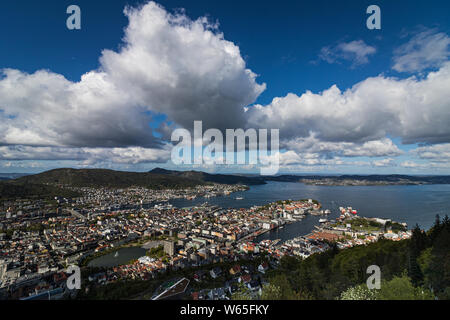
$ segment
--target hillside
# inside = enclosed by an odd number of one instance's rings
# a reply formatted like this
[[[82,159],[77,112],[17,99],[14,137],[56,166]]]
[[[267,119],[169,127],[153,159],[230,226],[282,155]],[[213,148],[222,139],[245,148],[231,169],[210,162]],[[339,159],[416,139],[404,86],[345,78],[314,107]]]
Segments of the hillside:
[[[120,188],[132,186],[140,186],[154,189],[183,188],[212,183],[227,184],[261,185],[269,181],[292,182],[300,182],[308,184],[327,185],[397,185],[420,184],[450,184],[450,176],[426,176],[390,175],[378,175],[364,176],[358,175],[324,176],[284,175],[269,177],[217,174],[213,174],[197,171],[178,171],[156,168],[149,172],[130,172],[101,169],[56,169],[38,174],[21,177],[11,181],[29,184],[53,184],[68,185],[78,187],[116,187]]]
[[[127,172],[102,169],[57,169],[34,175],[27,176],[19,178],[13,181],[23,183],[46,184],[57,184],[78,187],[113,187],[122,188],[133,186],[140,186],[155,189],[195,187],[193,186],[204,184],[205,182],[197,180],[146,172]]]
[[[65,189],[59,188],[55,186],[51,186],[39,184],[26,183],[22,182],[12,181],[0,181],[0,200],[6,200],[20,198],[52,198],[56,196],[67,197],[75,197],[79,195],[78,193]]]
[[[188,188],[211,183],[230,184],[245,184],[252,185],[265,183],[261,178],[251,178],[243,176],[221,175],[208,174],[203,172],[191,171],[186,172],[165,170],[157,168],[149,172],[129,172],[100,169],[57,169],[34,175],[25,176],[12,181],[20,183],[33,184],[55,184],[78,187],[112,187],[123,188],[133,186],[139,186],[154,189],[169,189]]]
[[[176,171],[163,169],[159,168],[156,168],[149,172],[155,174],[162,174],[168,176],[179,177],[198,181],[209,182],[224,184],[235,184],[254,185],[258,185],[265,184],[264,178],[260,177],[252,177],[236,175],[215,174],[211,174],[203,172],[197,171]]]

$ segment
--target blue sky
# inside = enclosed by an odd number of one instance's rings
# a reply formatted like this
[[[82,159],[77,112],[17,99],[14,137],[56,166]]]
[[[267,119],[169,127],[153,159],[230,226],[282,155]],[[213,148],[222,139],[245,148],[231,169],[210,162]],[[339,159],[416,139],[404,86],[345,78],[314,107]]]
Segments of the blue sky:
[[[221,75],[226,78],[209,80],[217,86],[200,83],[196,86],[179,84],[166,90],[167,79],[146,60],[139,61],[141,70],[150,75],[138,93],[131,92],[143,76],[128,68],[134,62],[121,51],[128,46],[137,48],[134,55],[147,47],[155,61],[166,61],[177,79],[193,82],[203,79],[188,66],[196,54],[207,52],[209,43],[198,42],[198,46],[183,50],[183,44],[166,41],[172,35],[163,31],[147,39],[145,34],[136,33],[136,43],[123,40],[130,21],[122,12],[127,5],[138,9],[147,1],[3,1],[0,5],[0,69],[17,71],[4,74],[0,79],[0,112],[5,127],[0,129],[0,172],[36,172],[57,167],[107,167],[125,170],[147,170],[156,166],[175,167],[167,163],[167,134],[173,126],[187,127],[183,112],[190,115],[197,109],[176,110],[190,103],[212,102],[211,109],[200,109],[193,118],[215,127],[224,125],[220,129],[232,127],[236,117],[236,126],[257,124],[264,128],[273,128],[279,123],[281,146],[286,153],[282,172],[384,173],[449,174],[450,144],[450,99],[428,75],[435,72],[440,83],[447,81],[450,25],[448,1],[276,1],[157,1],[167,14],[177,12],[191,22],[206,16],[216,35],[221,34],[215,56],[220,56],[229,41],[239,52],[239,59],[227,57],[204,67],[206,76]],[[73,109],[95,112],[89,127],[78,110],[72,124],[67,108],[72,100],[62,101],[70,87],[89,83],[88,87],[104,93],[101,81],[95,77],[105,70],[107,84],[112,83],[115,89],[141,97],[119,104],[115,91],[101,100],[74,102]],[[82,11],[82,30],[66,29],[66,7],[77,4]],[[381,7],[382,30],[366,29],[366,9],[371,3]],[[158,30],[150,23],[151,10],[141,20],[136,12],[135,20],[143,29]],[[225,172],[247,172],[247,168],[215,166],[198,169]],[[260,105],[263,111],[240,116],[242,107]],[[334,86],[341,91],[326,97],[322,93]],[[183,70],[177,73],[178,58],[166,52],[178,52]],[[221,103],[211,99],[213,88],[217,88]],[[82,75],[98,71],[88,82],[83,82]],[[376,100],[385,94],[385,88],[397,88],[384,99]],[[243,79],[244,70],[250,70],[256,76]],[[280,117],[266,119],[269,108]],[[179,93],[191,86],[195,92],[187,95]],[[397,110],[395,99],[408,102]],[[370,107],[355,101],[366,97]],[[222,69],[228,62],[236,73]],[[302,94],[312,91],[314,102]],[[54,118],[61,109],[66,119]],[[104,55],[105,49],[122,56]],[[193,37],[201,37],[204,33],[191,31]],[[167,56],[158,56],[162,51],[151,51],[161,47]],[[233,105],[229,107],[224,101],[229,97]],[[327,102],[338,107],[327,110]],[[415,118],[419,109],[424,117]],[[36,103],[50,97],[51,102]],[[18,91],[9,97],[12,87]],[[139,116],[144,111],[146,122]],[[360,91],[353,87],[362,83]],[[164,125],[167,129],[155,134]]]
[[[323,1],[280,1],[275,5],[270,1],[207,1],[203,0],[189,1],[158,1],[169,10],[184,8],[188,16],[194,19],[205,15],[220,23],[220,29],[227,39],[238,45],[249,68],[259,74],[259,79],[268,84],[267,90],[260,96],[257,102],[268,103],[275,97],[283,96],[290,92],[321,91],[335,84],[344,89],[368,77],[384,73],[402,77],[410,75],[391,72],[393,49],[403,43],[402,36],[407,32],[413,32],[422,26],[438,28],[449,33],[450,25],[448,11],[450,4],[446,1]],[[139,5],[146,1],[82,1],[19,1],[4,1],[0,4],[1,22],[0,36],[1,42],[0,62],[2,68],[16,68],[30,73],[40,69],[48,69],[61,74],[74,81],[79,80],[82,74],[99,67],[98,59],[103,48],[117,49],[128,21],[122,11],[126,5]],[[377,46],[378,52],[369,64],[353,69],[347,67],[352,63],[336,64],[319,63],[315,65],[310,62],[317,60],[320,49],[336,42],[347,41],[360,38],[369,44]],[[66,28],[66,8],[72,4],[78,4],[82,11],[82,30],[74,32]],[[377,3],[382,10],[382,30],[369,30],[364,26],[368,16],[365,12],[368,6]]]

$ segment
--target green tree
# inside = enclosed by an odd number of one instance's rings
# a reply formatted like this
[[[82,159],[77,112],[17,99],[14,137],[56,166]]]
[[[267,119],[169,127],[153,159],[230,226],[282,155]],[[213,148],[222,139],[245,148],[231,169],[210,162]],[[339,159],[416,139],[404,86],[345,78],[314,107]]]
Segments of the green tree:
[[[377,300],[377,296],[378,292],[374,289],[375,290],[369,290],[366,284],[362,284],[357,286],[349,288],[340,295],[340,300]]]
[[[428,284],[433,290],[433,292],[437,295],[439,299],[450,299],[450,249],[450,232],[445,227],[436,238],[435,243],[431,251],[431,260],[427,269],[426,273]]]
[[[292,288],[290,283],[287,278],[285,274],[279,274],[272,278],[269,284],[263,286],[261,298],[263,300],[298,300],[300,297]]]
[[[429,240],[426,233],[420,229],[421,228],[417,225],[412,231],[412,235],[410,243],[409,253],[408,274],[414,286],[418,286],[422,285],[424,280],[424,276],[420,266],[417,260],[421,254],[422,251],[428,247]]]
[[[234,300],[252,300],[252,296],[251,292],[244,284],[240,283],[239,282],[238,289],[232,295],[231,299]]]
[[[411,279],[404,274],[400,277],[395,277],[389,281],[383,281],[381,285],[381,289],[377,295],[377,300],[433,300],[434,298],[430,291],[422,287],[414,287]]]
[[[417,262],[419,266],[423,273],[423,285],[428,288],[430,289],[432,288],[431,283],[429,276],[429,270],[432,259],[432,247],[431,247],[422,251],[421,255],[417,258]]]
[[[265,284],[262,289],[261,300],[283,300],[282,297],[281,289],[280,287],[270,283],[269,284]]]

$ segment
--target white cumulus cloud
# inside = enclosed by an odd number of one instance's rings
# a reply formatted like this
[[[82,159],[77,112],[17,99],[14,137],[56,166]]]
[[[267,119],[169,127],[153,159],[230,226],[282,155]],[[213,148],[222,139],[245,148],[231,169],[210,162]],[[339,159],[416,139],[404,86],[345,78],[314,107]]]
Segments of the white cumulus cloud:
[[[129,20],[121,48],[118,52],[103,50],[99,69],[88,72],[77,82],[68,81],[64,76],[43,69],[32,74],[10,69],[3,70],[0,76],[0,144],[71,147],[161,147],[161,142],[153,136],[149,124],[152,113],[163,113],[176,125],[191,127],[194,120],[203,120],[205,127],[229,127],[233,124],[243,125],[243,108],[254,101],[266,86],[256,83],[256,75],[246,67],[238,47],[224,38],[215,25],[202,18],[193,21],[183,14],[171,14],[155,2],[149,2],[137,8],[126,8],[125,13]],[[162,126],[166,138],[168,129],[166,122]]]
[[[351,62],[353,67],[364,64],[367,64],[369,61],[369,56],[374,55],[377,51],[375,47],[368,45],[362,40],[356,40],[349,42],[342,42],[332,46],[327,46],[322,48],[319,54],[319,58],[331,64],[336,63],[342,63],[343,61],[347,61]]]
[[[394,59],[393,69],[399,72],[419,72],[429,68],[439,68],[450,58],[450,37],[446,34],[442,32],[438,32],[434,29],[427,29],[416,34],[406,43],[396,49]]]
[[[400,137],[403,143],[441,143],[450,142],[450,90],[450,63],[446,62],[440,70],[429,73],[423,80],[413,77],[406,79],[399,79],[380,76],[367,79],[342,92],[336,85],[320,93],[313,93],[308,91],[300,96],[291,93],[284,97],[275,98],[268,106],[257,105],[247,110],[249,125],[281,129],[280,136],[286,141],[292,140],[296,138],[306,138],[312,135],[320,141],[335,142],[363,143],[385,139],[387,136]]]

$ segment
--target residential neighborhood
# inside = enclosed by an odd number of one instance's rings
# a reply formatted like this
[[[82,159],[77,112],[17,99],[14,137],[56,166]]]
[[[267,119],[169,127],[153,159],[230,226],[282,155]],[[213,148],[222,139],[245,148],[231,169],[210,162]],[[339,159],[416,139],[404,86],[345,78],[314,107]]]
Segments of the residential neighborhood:
[[[210,196],[214,197],[246,189],[241,185],[214,185],[182,190],[149,190],[142,188],[112,189],[104,188],[72,188],[83,195],[77,198],[56,198],[51,201],[42,199],[5,201],[0,206],[0,296],[4,299],[26,299],[35,298],[56,299],[69,296],[76,297],[76,293],[66,289],[67,267],[71,265],[81,266],[89,275],[83,282],[85,293],[91,288],[127,280],[146,280],[163,278],[172,272],[183,270],[194,270],[178,288],[176,296],[192,299],[229,299],[238,288],[245,287],[257,297],[265,282],[265,274],[271,269],[276,269],[280,259],[287,254],[304,258],[328,250],[333,242],[341,249],[377,241],[381,237],[393,240],[407,239],[412,235],[403,225],[388,220],[361,218],[353,208],[340,208],[341,215],[335,220],[322,219],[312,232],[286,241],[274,240],[257,240],[260,235],[304,219],[308,214],[326,216],[331,212],[315,200],[309,199],[295,201],[289,200],[241,209],[223,208],[206,203],[190,207],[178,208],[169,203],[172,199]],[[143,248],[143,254],[111,266],[93,267],[93,261],[131,248]],[[158,299],[167,298],[173,295],[160,293],[152,298]],[[249,264],[240,261],[254,261]]]

